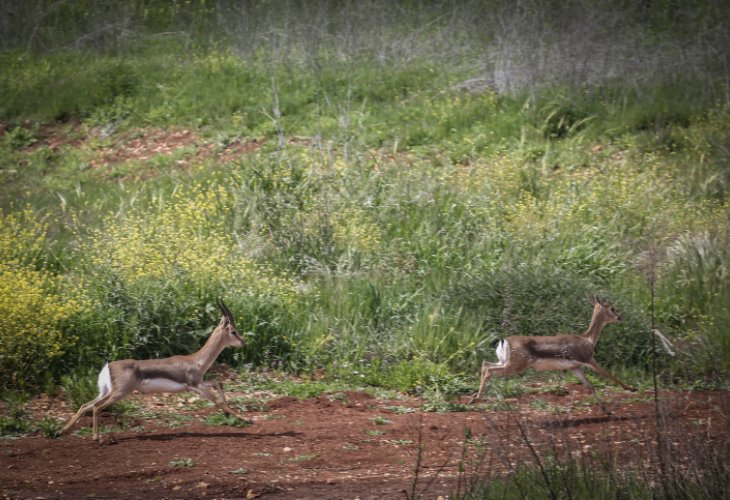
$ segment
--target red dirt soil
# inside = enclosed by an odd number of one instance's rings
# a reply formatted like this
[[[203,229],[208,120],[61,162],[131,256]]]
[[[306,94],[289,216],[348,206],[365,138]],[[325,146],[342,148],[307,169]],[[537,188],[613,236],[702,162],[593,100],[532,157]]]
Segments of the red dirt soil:
[[[522,463],[533,463],[535,457],[554,452],[582,460],[619,464],[625,470],[646,474],[656,459],[657,415],[652,392],[635,394],[607,390],[603,392],[614,414],[607,417],[579,385],[570,384],[567,395],[533,394],[502,402],[506,408],[494,411],[476,407],[474,411],[445,413],[424,412],[418,409],[425,402],[411,397],[388,402],[355,391],[302,400],[282,396],[247,414],[255,423],[247,428],[203,424],[202,418],[215,412],[213,408],[182,409],[179,396],[152,397],[136,395],[129,399],[138,403],[195,417],[174,429],[155,420],[104,413],[101,424],[110,426],[121,419],[131,419],[122,431],[104,432],[99,444],[86,433],[51,439],[36,435],[0,441],[0,498],[268,498],[403,498],[414,495],[429,498],[447,498],[480,478],[506,475]],[[661,439],[676,464],[692,464],[707,447],[727,447],[730,404],[730,391],[696,392],[662,391],[659,398]],[[33,404],[33,418],[70,415],[68,405],[57,399],[43,398]],[[92,420],[88,416],[81,419],[77,430],[83,430]],[[422,449],[417,480],[414,469]]]

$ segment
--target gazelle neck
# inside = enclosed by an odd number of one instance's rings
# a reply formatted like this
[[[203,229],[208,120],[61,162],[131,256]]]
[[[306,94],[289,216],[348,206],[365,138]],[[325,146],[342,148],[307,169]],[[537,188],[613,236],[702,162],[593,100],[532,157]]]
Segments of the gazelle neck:
[[[589,325],[586,331],[583,335],[583,337],[588,338],[592,344],[596,344],[602,331],[602,330],[607,323],[606,319],[602,313],[602,309],[600,305],[596,304],[594,308],[593,314]]]
[[[193,354],[191,356],[200,367],[204,374],[210,368],[215,360],[226,346],[223,341],[223,330],[220,328],[216,328],[205,343],[200,350]]]

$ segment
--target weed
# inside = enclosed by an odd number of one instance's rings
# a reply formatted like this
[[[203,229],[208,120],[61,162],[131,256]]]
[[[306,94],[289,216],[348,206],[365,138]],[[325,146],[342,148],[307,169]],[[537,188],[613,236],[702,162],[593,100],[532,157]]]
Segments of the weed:
[[[144,411],[138,415],[140,418],[149,419],[159,424],[172,429],[181,427],[187,424],[193,420],[192,416],[172,411],[158,411],[154,412]]]
[[[452,412],[462,412],[471,411],[474,409],[469,405],[463,404],[451,401],[447,401],[442,399],[432,400],[426,402],[421,406],[421,410],[427,412],[447,413]]]
[[[294,397],[301,399],[309,399],[320,395],[343,387],[344,385],[336,382],[314,381],[301,381],[285,380],[272,386],[281,394]],[[336,392],[328,396],[332,400],[338,400],[343,401],[347,398],[343,392]]]
[[[49,416],[45,416],[37,424],[38,428],[45,437],[49,438],[53,438],[57,437],[59,432],[63,428],[64,422]]]
[[[244,397],[232,397],[227,399],[231,406],[238,409],[243,412],[251,411],[258,412],[266,412],[270,411],[267,401],[259,398],[255,399],[252,399]]]
[[[2,138],[2,144],[4,147],[8,147],[13,150],[17,150],[26,148],[36,143],[38,139],[35,136],[34,132],[24,127],[18,126],[6,132]]]
[[[190,468],[194,466],[194,461],[190,458],[175,458],[169,462],[169,466],[173,468]]]
[[[386,409],[387,409],[394,412],[398,414],[405,414],[412,413],[416,411],[414,408],[401,406],[387,406]]]
[[[10,355],[0,358],[0,390],[19,387],[36,392],[61,383],[75,406],[93,398],[93,374],[105,359],[161,357],[195,351],[217,320],[214,299],[225,293],[250,336],[245,350],[224,353],[224,361],[237,368],[247,365],[307,375],[323,368],[330,379],[269,384],[270,391],[306,399],[365,385],[442,400],[471,391],[491,340],[510,334],[540,335],[583,331],[589,319],[583,297],[586,291],[608,294],[625,314],[597,350],[598,362],[612,370],[635,367],[638,380],[646,376],[650,357],[648,291],[639,265],[649,249],[658,248],[657,318],[663,332],[688,351],[659,364],[663,383],[705,379],[708,387],[720,386],[728,373],[727,311],[728,181],[727,6],[692,1],[680,17],[665,3],[644,7],[530,6],[531,15],[496,1],[485,18],[482,5],[443,2],[425,9],[379,1],[354,5],[325,2],[320,10],[297,7],[272,15],[273,3],[254,10],[219,1],[107,7],[104,17],[66,2],[39,19],[8,24],[0,53],[0,206],[3,210],[0,228],[0,342]],[[192,128],[204,141],[160,154],[101,164],[98,155],[123,139],[150,140],[141,129],[173,126]],[[512,398],[528,391],[517,382],[490,382],[489,394]],[[111,12],[123,19],[121,32],[93,25]],[[239,138],[256,138],[254,151],[235,153]],[[44,11],[41,0],[31,0],[18,16]],[[374,31],[372,18],[391,19]],[[163,39],[146,34],[184,33]]]
[[[348,399],[348,397],[346,393],[342,392],[337,392],[339,393],[330,394],[326,397],[330,401],[338,401],[343,403],[347,403]]]
[[[12,436],[21,434],[31,431],[31,426],[24,411],[17,410],[13,410],[10,415],[4,416],[0,416],[0,436]]]
[[[76,410],[82,405],[94,399],[98,394],[96,375],[96,371],[88,370],[85,372],[78,372],[65,375],[61,378],[61,385],[66,399],[73,409]]]
[[[380,416],[373,417],[375,418],[369,419],[376,425],[387,425],[392,423],[392,422],[384,417]]]
[[[203,421],[208,425],[218,426],[223,425],[235,427],[246,427],[251,425],[251,422],[243,419],[240,419],[232,415],[226,415],[221,412],[218,412],[207,415]]]
[[[387,443],[397,447],[404,446],[408,446],[413,444],[414,442],[413,440],[405,439],[389,439],[391,440],[386,440]]]

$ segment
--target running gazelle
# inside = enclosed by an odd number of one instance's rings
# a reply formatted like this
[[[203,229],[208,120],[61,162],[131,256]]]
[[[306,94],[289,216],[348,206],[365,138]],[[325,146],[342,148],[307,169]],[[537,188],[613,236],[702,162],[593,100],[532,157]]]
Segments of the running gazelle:
[[[233,317],[229,309],[222,301],[217,301],[223,317],[206,342],[199,351],[188,355],[178,355],[166,358],[141,360],[129,359],[107,362],[101,370],[98,377],[99,395],[93,400],[81,406],[74,416],[67,422],[59,434],[63,434],[69,431],[82,415],[91,409],[93,422],[93,440],[99,440],[98,415],[102,409],[127,396],[135,390],[145,393],[171,393],[187,391],[193,392],[207,399],[224,412],[243,419],[238,413],[231,409],[226,400],[220,381],[204,381],[203,377],[220,353],[228,346],[241,347],[245,345],[245,341],[236,329]],[[220,396],[218,400],[214,391]]]
[[[584,374],[583,369],[587,367],[618,384],[626,390],[635,391],[636,389],[626,384],[598,365],[594,357],[594,350],[603,329],[607,324],[619,322],[621,317],[612,304],[605,300],[594,296],[593,300],[594,306],[592,319],[586,331],[581,335],[569,334],[553,336],[510,336],[496,342],[496,350],[499,363],[482,362],[479,391],[470,399],[469,404],[481,397],[488,379],[493,375],[509,376],[519,374],[531,367],[539,371],[560,370],[571,370],[591,392],[607,414],[611,414]]]

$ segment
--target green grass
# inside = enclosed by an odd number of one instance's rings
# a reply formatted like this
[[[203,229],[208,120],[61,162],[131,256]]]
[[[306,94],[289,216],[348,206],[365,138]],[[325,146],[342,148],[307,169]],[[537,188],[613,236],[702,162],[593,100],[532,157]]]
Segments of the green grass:
[[[220,412],[216,412],[209,415],[205,417],[204,421],[206,425],[217,426],[223,426],[221,425],[236,427],[245,427],[251,425],[251,423],[245,420],[240,419],[232,415],[226,415]]]
[[[27,413],[17,401],[8,400],[7,404],[8,406],[7,413],[0,417],[0,437],[5,438],[27,433],[32,429],[32,425]]]
[[[459,492],[454,498],[471,499],[492,498],[496,497],[508,499],[537,498],[589,498],[604,499],[627,498],[643,499],[656,498],[722,498],[726,497],[725,484],[727,477],[727,455],[720,451],[700,458],[701,465],[691,466],[689,470],[663,475],[650,479],[637,473],[619,474],[608,468],[606,464],[590,465],[584,461],[547,456],[543,463],[518,466],[514,472],[507,477],[491,477],[473,480],[463,493]],[[694,475],[702,469],[701,477]]]
[[[315,454],[302,454],[290,458],[287,460],[288,462],[297,463],[307,462],[313,460],[319,455]]]
[[[153,3],[145,14],[133,7],[120,14],[137,20],[138,41],[93,38],[93,6],[63,6],[38,25],[31,40],[18,26],[5,37],[0,54],[0,119],[5,130],[0,141],[0,186],[3,332],[2,390],[21,384],[32,393],[62,385],[75,405],[93,397],[92,375],[108,359],[167,356],[195,351],[218,319],[214,299],[225,296],[249,342],[245,350],[226,350],[221,359],[234,366],[270,367],[304,375],[324,369],[325,381],[285,383],[276,392],[305,398],[362,386],[399,390],[440,402],[473,391],[480,361],[494,356],[488,343],[504,335],[582,332],[591,318],[585,292],[607,295],[622,312],[623,322],[608,327],[596,349],[599,362],[615,372],[630,371],[633,384],[645,382],[653,365],[650,318],[681,347],[676,357],[658,356],[658,371],[663,384],[702,380],[712,387],[725,386],[730,351],[724,318],[727,314],[729,143],[727,84],[715,64],[724,20],[720,6],[688,5],[695,17],[680,26],[657,5],[642,19],[627,6],[602,12],[606,20],[631,19],[612,35],[616,52],[628,39],[645,70],[614,65],[611,78],[590,73],[610,56],[596,52],[587,68],[570,67],[570,57],[539,75],[509,54],[551,61],[539,42],[572,34],[570,19],[592,22],[581,5],[572,5],[565,29],[555,31],[550,21],[534,27],[503,4],[493,6],[509,23],[474,25],[469,2],[457,16],[445,6],[391,12],[398,21],[373,30],[368,6],[281,13],[296,26],[331,19],[320,35],[294,29],[281,30],[278,48],[264,43],[277,21],[231,31],[229,23],[268,12],[263,4],[245,16],[221,16],[227,7],[217,2],[172,6]],[[198,140],[170,153],[106,163],[101,151],[124,138],[148,140],[156,128],[192,130]],[[256,150],[223,159],[195,156],[202,150],[220,152],[237,141],[257,142]],[[683,45],[708,58],[678,58],[668,75],[659,63],[669,48]],[[37,343],[25,342],[39,301],[49,304]],[[522,390],[519,382],[495,382],[493,390],[507,397]],[[477,91],[463,91],[463,82],[478,75],[487,83]],[[584,40],[586,49],[600,47],[599,38]],[[653,37],[641,38],[645,23],[650,23]],[[70,39],[92,43],[71,50]],[[186,36],[157,37],[159,29]],[[460,37],[441,37],[459,25]],[[333,43],[346,32],[351,45]],[[539,11],[555,23],[555,11]],[[49,132],[63,141],[48,143]]]
[[[173,468],[190,468],[194,466],[194,461],[190,458],[177,458],[169,461],[169,466]]]

